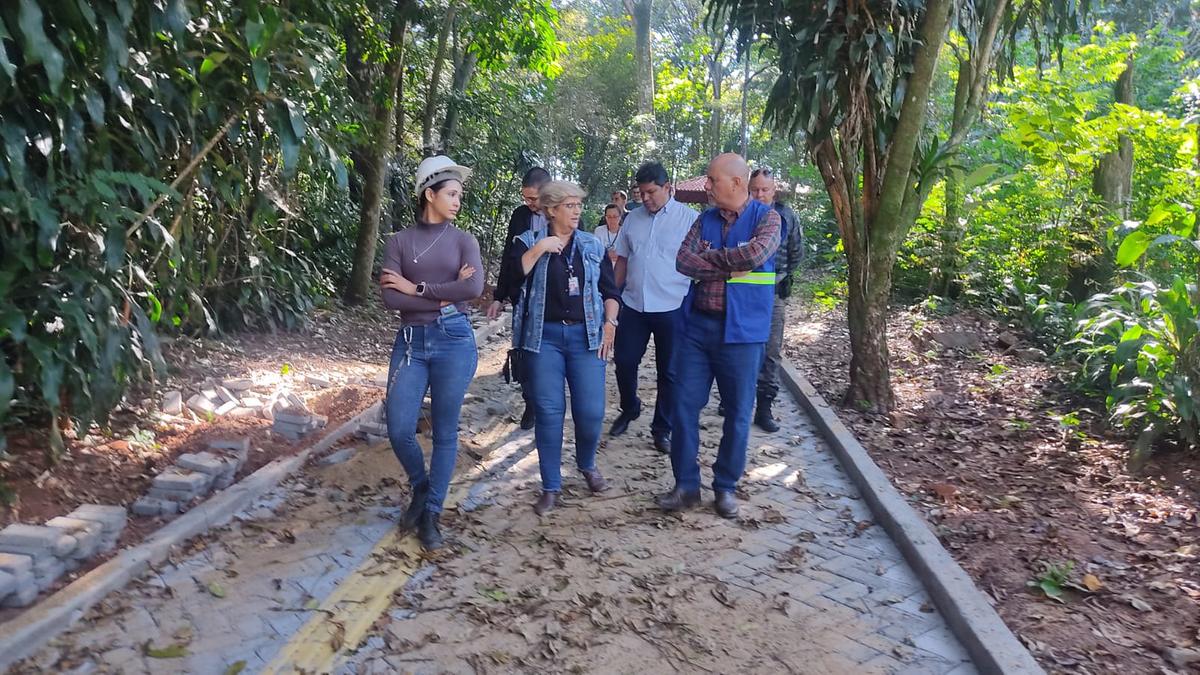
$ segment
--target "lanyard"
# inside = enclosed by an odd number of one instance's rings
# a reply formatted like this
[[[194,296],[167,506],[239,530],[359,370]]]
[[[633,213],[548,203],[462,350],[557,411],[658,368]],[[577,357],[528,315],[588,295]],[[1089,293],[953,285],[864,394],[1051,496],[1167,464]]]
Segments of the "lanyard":
[[[573,256],[575,245],[574,233],[572,234],[570,243],[567,248],[563,250],[564,261],[567,267],[568,277],[574,277]]]

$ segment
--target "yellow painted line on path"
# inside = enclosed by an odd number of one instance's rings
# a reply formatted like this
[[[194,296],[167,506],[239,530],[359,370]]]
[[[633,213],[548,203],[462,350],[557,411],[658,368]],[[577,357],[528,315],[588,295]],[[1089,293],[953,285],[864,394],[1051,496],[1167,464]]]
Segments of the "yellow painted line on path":
[[[262,672],[267,673],[327,673],[333,671],[339,651],[354,649],[361,643],[376,620],[391,606],[394,593],[404,586],[425,563],[416,535],[392,529],[381,539],[358,567],[344,579],[325,599],[311,617],[286,643]],[[456,508],[478,478],[519,450],[532,444],[532,436],[511,441],[501,446],[495,457],[490,456],[452,484],[447,500],[446,510]],[[504,423],[512,431],[516,425]]]

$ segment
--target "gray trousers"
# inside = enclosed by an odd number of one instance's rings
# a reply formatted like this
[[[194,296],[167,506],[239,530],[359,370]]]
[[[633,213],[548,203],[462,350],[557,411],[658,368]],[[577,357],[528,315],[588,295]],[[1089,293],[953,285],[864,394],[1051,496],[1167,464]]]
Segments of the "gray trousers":
[[[784,327],[786,315],[786,304],[783,298],[776,297],[774,302],[769,336],[766,346],[763,360],[757,382],[757,396],[759,401],[769,404],[773,402],[779,392],[779,372],[782,355],[782,346]]]

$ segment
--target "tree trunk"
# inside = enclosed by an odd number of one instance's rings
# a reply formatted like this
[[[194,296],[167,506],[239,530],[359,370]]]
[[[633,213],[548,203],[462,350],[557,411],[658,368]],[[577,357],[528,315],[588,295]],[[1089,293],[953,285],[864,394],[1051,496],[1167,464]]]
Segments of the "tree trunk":
[[[921,47],[915,57],[904,98],[888,148],[879,148],[869,119],[864,128],[839,128],[840,151],[829,138],[812,146],[814,158],[825,181],[841,232],[849,266],[848,305],[851,350],[850,383],[843,402],[881,413],[894,408],[894,395],[891,387],[886,327],[893,271],[898,248],[914,222],[922,199],[928,195],[930,181],[915,186],[912,173],[939,52],[946,34],[952,0],[929,0],[919,28]]]
[[[709,68],[709,72],[713,91],[710,121],[710,155],[714,156],[720,153],[722,136],[723,114],[721,103],[724,73],[723,65],[721,61],[725,43],[725,34],[721,33],[720,37],[713,37]]]
[[[1093,232],[1092,241],[1096,242],[1089,250],[1079,251],[1082,263],[1070,270],[1067,286],[1068,294],[1077,302],[1085,300],[1100,288],[1107,288],[1116,268],[1113,250],[1103,244],[1105,229],[1128,219],[1131,194],[1134,150],[1132,140],[1123,134],[1118,137],[1117,148],[1101,157],[1093,170],[1092,189],[1103,209],[1103,217],[1080,225]],[[1114,103],[1134,105],[1133,85],[1134,63],[1131,55],[1114,86]]]
[[[425,112],[422,122],[422,148],[425,155],[431,155],[436,150],[432,136],[441,76],[445,60],[449,35],[454,24],[457,11],[457,5],[452,3],[444,19],[442,27],[438,37],[438,44],[427,91]]]
[[[960,170],[952,169],[946,172],[945,181],[944,214],[939,240],[939,262],[934,276],[931,280],[931,289],[944,298],[955,294],[955,283],[962,269],[960,245],[965,233],[962,220],[963,192]],[[966,115],[971,94],[975,63],[968,57],[960,60],[953,107],[951,137],[955,138],[957,130],[969,124]]]
[[[446,116],[443,122],[440,142],[441,152],[446,153],[450,152],[452,141],[457,129],[457,123],[466,95],[466,91],[473,77],[478,58],[476,54],[472,52],[468,48],[467,52],[456,62],[451,94],[448,100]]]
[[[361,304],[370,291],[385,189],[386,161],[391,149],[395,115],[395,94],[403,68],[402,52],[411,0],[397,0],[394,7],[389,38],[391,51],[385,70],[381,73],[378,68],[364,61],[363,38],[355,25],[348,25],[345,31],[347,50],[346,58],[351,90],[356,99],[366,104],[368,112],[368,133],[350,152],[360,182],[359,224],[349,283],[344,296],[349,305]]]
[[[652,0],[625,0],[625,6],[632,19],[635,37],[635,57],[638,91],[638,113],[648,120],[653,118],[654,84],[654,74],[651,47],[650,21]]]
[[[742,91],[740,127],[740,153],[744,159],[746,158],[748,146],[748,96],[750,81],[751,52],[748,46],[744,55]]]

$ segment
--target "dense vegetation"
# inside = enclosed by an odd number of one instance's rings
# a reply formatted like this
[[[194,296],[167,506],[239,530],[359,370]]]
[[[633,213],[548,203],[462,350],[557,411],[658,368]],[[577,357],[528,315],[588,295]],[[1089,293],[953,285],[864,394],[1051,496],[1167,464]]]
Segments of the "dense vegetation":
[[[1072,2],[868,3],[879,30],[865,31],[841,1],[824,3],[803,21],[771,23],[742,16],[743,3],[580,2],[457,0],[448,2],[196,0],[61,2],[18,0],[0,6],[0,350],[0,425],[45,427],[57,454],[64,429],[103,422],[133,383],[151,381],[163,368],[156,335],[294,328],[317,306],[338,297],[358,303],[369,290],[380,240],[411,219],[411,172],[422,155],[442,151],[475,168],[462,218],[494,264],[522,171],[539,162],[591,192],[587,222],[594,222],[610,190],[626,187],[637,161],[658,158],[680,179],[696,176],[715,152],[734,149],[790,179],[813,253],[849,256],[853,316],[880,321],[892,291],[980,305],[1010,317],[1076,369],[1080,388],[1106,403],[1114,423],[1137,434],[1145,451],[1164,441],[1195,447],[1200,406],[1197,196],[1200,192],[1197,2],[1161,0],[1138,12],[1055,13]],[[870,322],[858,330],[855,400],[887,408],[886,345],[860,339]],[[812,90],[816,76],[827,99],[794,95]],[[924,94],[915,107],[902,105],[918,88]],[[901,155],[894,180],[882,169]]]

